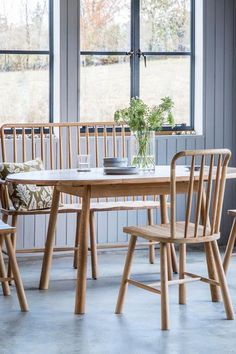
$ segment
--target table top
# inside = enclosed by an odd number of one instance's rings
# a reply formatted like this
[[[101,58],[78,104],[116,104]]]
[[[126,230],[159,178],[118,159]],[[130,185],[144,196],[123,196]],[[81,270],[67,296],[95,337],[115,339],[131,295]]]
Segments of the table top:
[[[75,169],[55,170],[45,170],[12,174],[7,177],[7,181],[19,184],[53,185],[57,185],[61,184],[66,185],[89,185],[112,184],[127,184],[150,183],[162,183],[170,181],[170,166],[156,166],[155,172],[149,173],[141,173],[133,175],[105,175],[102,168],[95,168],[88,172],[79,172]],[[176,180],[179,182],[185,182],[189,180],[189,169],[183,165],[178,165],[176,168]],[[230,166],[227,171],[227,179],[236,178],[236,168]],[[200,172],[195,172],[196,179]],[[206,173],[206,180],[208,176]]]

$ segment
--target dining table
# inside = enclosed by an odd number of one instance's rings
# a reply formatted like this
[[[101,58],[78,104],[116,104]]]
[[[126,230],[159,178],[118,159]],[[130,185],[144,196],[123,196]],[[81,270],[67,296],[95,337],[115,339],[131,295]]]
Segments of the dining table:
[[[53,252],[57,216],[61,193],[65,193],[71,195],[76,196],[81,198],[82,206],[79,227],[79,241],[78,266],[76,283],[75,310],[75,314],[84,314],[86,310],[87,265],[88,242],[89,236],[89,223],[90,203],[93,198],[111,198],[137,196],[148,196],[159,195],[161,206],[161,223],[168,223],[168,214],[166,196],[170,194],[170,166],[166,165],[162,166],[158,165],[153,172],[133,174],[131,175],[105,175],[103,168],[93,168],[89,171],[85,172],[81,172],[76,169],[34,171],[8,175],[7,180],[8,183],[22,184],[31,184],[39,186],[53,186],[53,193],[51,210],[49,220],[40,280],[39,288],[43,290],[48,289]],[[176,171],[176,192],[180,194],[187,193],[189,186],[189,168],[185,165],[178,165]],[[209,278],[216,279],[215,266],[210,243],[205,243],[205,249],[206,253]],[[217,286],[211,284],[211,291],[212,301],[219,301],[220,297],[218,291]],[[236,179],[236,168],[228,167],[226,179]],[[198,173],[196,171],[195,176],[194,188],[197,188]],[[202,204],[204,208],[204,197]]]

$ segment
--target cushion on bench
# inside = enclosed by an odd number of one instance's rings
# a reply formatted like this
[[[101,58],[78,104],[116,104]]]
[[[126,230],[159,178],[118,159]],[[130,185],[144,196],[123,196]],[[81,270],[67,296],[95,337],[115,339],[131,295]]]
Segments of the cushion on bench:
[[[15,210],[20,211],[38,210],[43,209],[51,208],[53,188],[45,186],[43,187],[39,187],[35,185],[26,185],[9,183],[8,186],[9,196],[13,206]],[[44,166],[41,159],[37,158],[33,160],[21,163],[11,163],[5,162],[0,164],[0,177],[3,181],[10,174],[43,170]]]

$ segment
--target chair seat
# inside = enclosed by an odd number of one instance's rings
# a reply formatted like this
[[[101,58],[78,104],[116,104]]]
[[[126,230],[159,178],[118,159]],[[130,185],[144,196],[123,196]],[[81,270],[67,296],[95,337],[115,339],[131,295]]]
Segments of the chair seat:
[[[141,237],[145,239],[159,242],[170,243],[202,243],[211,241],[216,240],[220,238],[220,233],[208,236],[202,236],[203,232],[203,226],[199,226],[198,233],[197,237],[194,237],[194,230],[195,224],[189,222],[188,234],[188,238],[184,238],[184,234],[185,222],[176,222],[176,237],[174,238],[171,237],[170,224],[153,225],[145,226],[131,227],[127,227],[123,228],[123,232],[136,236]],[[209,234],[209,230],[207,230],[207,234]]]
[[[92,202],[91,205],[90,210],[95,212],[102,211],[110,211],[127,210],[150,209],[158,208],[160,205],[159,201],[147,200],[144,201],[140,200],[135,201],[116,201]],[[29,215],[46,214],[50,214],[50,209],[41,209],[25,211],[18,211],[13,208],[11,209],[1,209],[3,214],[12,215]],[[75,213],[81,211],[82,207],[82,204],[78,204],[65,204],[59,207],[58,213]]]
[[[12,227],[5,223],[1,220],[0,221],[0,235],[5,235],[11,233],[11,234],[15,232],[16,231],[15,227]]]
[[[236,216],[236,210],[235,209],[233,210],[228,210],[228,215],[235,216]]]

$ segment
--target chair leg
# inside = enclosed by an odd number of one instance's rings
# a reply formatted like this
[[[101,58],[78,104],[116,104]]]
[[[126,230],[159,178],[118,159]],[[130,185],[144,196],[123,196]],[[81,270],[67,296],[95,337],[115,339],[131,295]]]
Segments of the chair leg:
[[[150,264],[154,264],[155,262],[155,246],[154,244],[149,246],[149,260]],[[147,209],[148,225],[152,225],[153,223],[153,210],[151,209]]]
[[[78,255],[79,239],[79,227],[80,217],[80,213],[77,213],[76,226],[75,244],[75,248],[78,248],[74,250],[74,254],[73,265],[74,269],[77,269],[78,259]]]
[[[217,241],[213,241],[212,244],[212,248],[214,256],[216,268],[218,275],[219,282],[222,294],[225,309],[228,321],[229,320],[233,320],[234,318],[234,312],[228,288],[227,282],[222,263],[218,246]]]
[[[218,278],[215,263],[212,247],[212,243],[210,242],[204,244],[205,253],[206,257],[207,266],[208,270],[208,277],[211,279],[218,281]],[[211,284],[210,283],[210,287],[212,302],[219,302],[221,298],[219,288],[218,286]]]
[[[96,240],[95,223],[95,217],[94,212],[90,212],[90,221],[89,219],[90,225],[90,239],[91,255],[91,259],[92,277],[93,279],[97,279],[97,244]]]
[[[28,311],[28,306],[24,290],[23,284],[21,278],[20,273],[17,262],[14,248],[13,247],[11,239],[11,235],[7,235],[6,237],[5,235],[5,241],[11,267],[18,297],[18,298],[20,305],[22,311]]]
[[[116,314],[120,314],[121,313],[123,308],[124,300],[128,285],[127,281],[129,278],[131,269],[131,265],[137,238],[136,236],[131,236],[130,240],[127,254],[121,283],[119,293],[115,311]]]
[[[164,330],[168,330],[169,328],[169,309],[168,288],[168,274],[167,253],[167,244],[161,243],[160,246],[160,258],[161,278],[161,329]]]
[[[186,263],[186,244],[180,244],[179,247],[179,279],[183,279],[185,278],[184,271],[185,273]],[[179,287],[179,304],[186,304],[186,285],[184,284],[180,284]]]
[[[6,272],[5,265],[2,252],[3,241],[3,237],[1,237],[0,246],[0,277],[2,278],[6,278]],[[10,289],[8,281],[6,280],[7,281],[2,281],[2,288],[4,296],[9,296],[10,294]]]
[[[14,251],[15,253],[16,249],[16,234],[13,233],[11,236],[12,243]],[[17,226],[17,215],[13,215],[12,218],[12,226],[15,227]],[[8,266],[8,273],[7,271],[8,277],[12,277],[13,275],[11,269],[11,265],[9,261]],[[8,283],[11,284],[11,281]]]
[[[234,246],[236,239],[236,218],[234,218],[233,223],[230,234],[227,245],[225,253],[223,262],[223,266],[225,273],[227,272],[229,265],[230,260],[232,255]]]
[[[171,244],[167,244],[167,256],[168,272],[168,280],[172,280],[173,278],[173,269],[172,264],[171,249]]]
[[[178,272],[178,268],[176,255],[175,246],[173,242],[170,246],[171,248],[171,253],[172,265],[173,271],[176,275]]]

